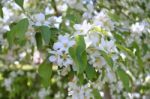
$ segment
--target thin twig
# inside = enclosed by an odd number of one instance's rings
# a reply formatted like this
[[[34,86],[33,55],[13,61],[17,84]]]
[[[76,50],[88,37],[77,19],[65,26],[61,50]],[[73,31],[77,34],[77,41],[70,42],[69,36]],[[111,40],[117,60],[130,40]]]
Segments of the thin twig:
[[[55,0],[51,0],[51,4],[55,12],[56,17],[57,16],[60,16],[60,14],[57,8]]]

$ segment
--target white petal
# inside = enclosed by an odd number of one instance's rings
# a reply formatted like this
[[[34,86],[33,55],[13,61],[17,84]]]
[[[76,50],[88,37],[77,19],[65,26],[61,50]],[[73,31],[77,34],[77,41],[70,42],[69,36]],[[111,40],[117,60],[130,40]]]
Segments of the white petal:
[[[62,17],[61,16],[59,17],[55,17],[56,21],[59,23],[63,22],[62,21]]]
[[[80,30],[81,29],[81,25],[79,24],[75,24],[74,26],[75,30]]]
[[[72,47],[75,43],[76,42],[72,40],[72,41],[69,42],[68,47]]]
[[[49,57],[49,61],[54,62],[55,62],[57,58],[55,58],[57,57],[53,55]]]
[[[63,44],[60,42],[56,42],[55,44],[54,42],[53,49],[56,50],[57,50],[63,47]]]
[[[63,35],[60,39],[61,42],[67,44],[69,42],[69,38],[64,36]]]
[[[71,59],[67,58],[66,63],[69,65],[73,63],[73,61]]]
[[[36,20],[41,22],[44,21],[45,21],[45,15],[42,13],[38,13],[40,14],[36,14],[35,17]]]
[[[63,63],[62,65],[63,62],[63,58],[62,60],[59,56],[57,62],[58,66],[62,67]]]

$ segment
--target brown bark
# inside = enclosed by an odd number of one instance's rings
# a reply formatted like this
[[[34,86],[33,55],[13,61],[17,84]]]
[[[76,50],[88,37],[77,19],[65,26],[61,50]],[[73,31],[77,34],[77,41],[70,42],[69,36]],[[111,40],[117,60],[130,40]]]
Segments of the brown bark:
[[[102,99],[112,99],[110,93],[110,89],[107,82],[106,84],[105,82],[104,89],[104,98]]]

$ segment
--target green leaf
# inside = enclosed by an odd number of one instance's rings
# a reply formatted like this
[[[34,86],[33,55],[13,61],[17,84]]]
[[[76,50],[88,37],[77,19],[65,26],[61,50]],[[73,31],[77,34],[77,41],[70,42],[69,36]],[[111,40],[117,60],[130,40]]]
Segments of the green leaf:
[[[70,25],[72,26],[76,23],[80,23],[81,22],[82,12],[81,12],[78,10],[73,9],[69,8],[68,7],[66,14],[66,19],[70,20]]]
[[[14,38],[15,34],[14,36],[13,32],[9,31],[5,33],[7,34],[7,40],[9,44],[10,49],[14,43]]]
[[[69,49],[69,53],[71,57],[75,63],[77,67],[77,70],[78,74],[82,74],[86,68],[87,62],[87,58],[85,50],[83,53],[82,52],[80,56],[77,52],[77,47],[76,46],[74,47],[70,47]],[[77,57],[77,55],[78,55],[78,56]]]
[[[104,35],[108,36],[109,35],[107,31],[97,26],[93,27],[91,31],[93,32],[97,32]]]
[[[118,33],[114,33],[114,37],[118,40],[115,40],[120,43],[125,43],[125,41],[123,37],[121,37],[123,36]]]
[[[77,48],[76,49],[76,54],[79,67],[79,71],[80,73],[84,72],[85,68],[86,70],[87,62],[87,55],[85,49],[86,49],[86,45],[84,39],[84,37],[82,36],[77,36],[76,39]]]
[[[109,66],[113,67],[113,61],[111,57],[105,52],[101,50],[100,52],[101,54],[102,55]]]
[[[140,71],[144,72],[144,63],[140,55],[139,57],[138,55],[137,60],[138,64],[140,68]]]
[[[76,50],[76,46],[72,47],[69,48],[69,53],[71,57],[76,64],[77,65],[79,63],[77,63]]]
[[[79,73],[83,73],[87,66],[87,57],[86,50],[85,52],[86,47],[85,43],[84,38],[83,36],[77,36],[76,39],[76,45],[77,43],[76,52],[77,61],[78,63]]]
[[[119,23],[120,17],[115,13],[116,14],[113,13],[108,13],[109,17],[114,21],[118,21]]]
[[[48,62],[47,58],[39,67],[38,70],[39,74],[42,79],[43,85],[46,87],[48,87],[50,83],[50,79],[52,74],[52,64],[49,62]]]
[[[69,50],[69,53],[72,58],[74,61],[77,67],[77,70],[78,74],[81,73],[83,73],[85,70],[87,66],[87,54],[85,50],[86,48],[85,42],[83,36],[77,36],[76,39],[76,46],[75,47],[71,47]]]
[[[127,53],[131,56],[133,57],[134,56],[133,52],[129,49],[121,45],[117,44],[115,45],[121,50]]]
[[[3,8],[1,4],[0,5],[0,15],[3,19],[3,12],[2,8]]]
[[[123,69],[119,68],[118,67],[117,74],[122,82],[124,86],[124,88],[128,91],[132,90],[131,89],[130,86],[130,82],[131,78],[129,76]]]
[[[79,66],[79,73],[83,73],[85,70],[87,66],[87,55],[85,50],[80,56],[78,53],[78,51],[76,55],[77,55],[77,59],[79,64],[78,68]]]
[[[99,91],[97,89],[93,89],[92,94],[93,92],[94,98],[95,99],[102,99],[102,97],[100,95]]]
[[[92,80],[97,77],[97,74],[94,68],[89,64],[88,63],[85,73],[86,71],[87,78],[90,80]]]
[[[24,0],[15,0],[16,4],[17,4],[22,8],[23,8]]]
[[[41,33],[37,32],[35,35],[36,43],[38,49],[41,50],[43,45],[42,41],[42,37]]]
[[[0,55],[2,52],[2,44],[0,42]]]
[[[136,49],[135,55],[137,56],[141,56],[141,51],[137,43],[137,42],[134,41],[132,44],[132,50]]]
[[[16,33],[16,36],[20,39],[24,39],[25,33],[26,33],[28,29],[29,23],[27,18],[23,19],[17,23],[14,27],[12,31]]]
[[[49,28],[50,27],[45,26],[41,26],[40,28],[42,36],[44,40],[46,45],[48,45],[50,41],[51,36],[51,32]]]
[[[144,54],[146,54],[149,50],[149,48],[147,44],[146,43],[142,43],[143,53]]]
[[[84,75],[82,74],[78,74],[77,76],[79,80],[78,80],[77,84],[82,86],[83,84],[84,86],[85,82]]]
[[[132,44],[132,50],[136,49],[136,50],[135,54],[137,58],[137,62],[139,66],[141,71],[144,71],[144,65],[143,61],[141,57],[142,55],[141,56],[142,53],[140,48],[138,44],[136,44],[138,43],[134,41]]]
[[[85,45],[84,37],[80,35],[81,36],[77,35],[79,36],[76,36],[76,40],[77,48],[77,52],[79,52],[80,56],[86,48],[86,43]]]
[[[11,25],[11,29],[8,33],[7,31],[7,39],[9,43],[10,48],[14,43],[15,42],[18,44],[23,45],[25,42],[25,34],[28,29],[28,25],[29,25],[28,19],[25,18],[25,19],[20,20],[18,23],[12,26]]]

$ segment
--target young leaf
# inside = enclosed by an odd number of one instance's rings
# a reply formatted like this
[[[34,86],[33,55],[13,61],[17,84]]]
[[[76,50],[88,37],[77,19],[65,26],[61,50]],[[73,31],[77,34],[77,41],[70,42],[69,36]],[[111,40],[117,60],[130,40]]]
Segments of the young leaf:
[[[104,35],[108,36],[109,35],[107,31],[97,26],[96,26],[90,31],[94,32],[97,32]]]
[[[48,87],[50,83],[50,79],[52,74],[52,67],[51,63],[49,63],[47,59],[39,66],[38,70],[39,74],[42,79],[43,85],[46,87]]]

